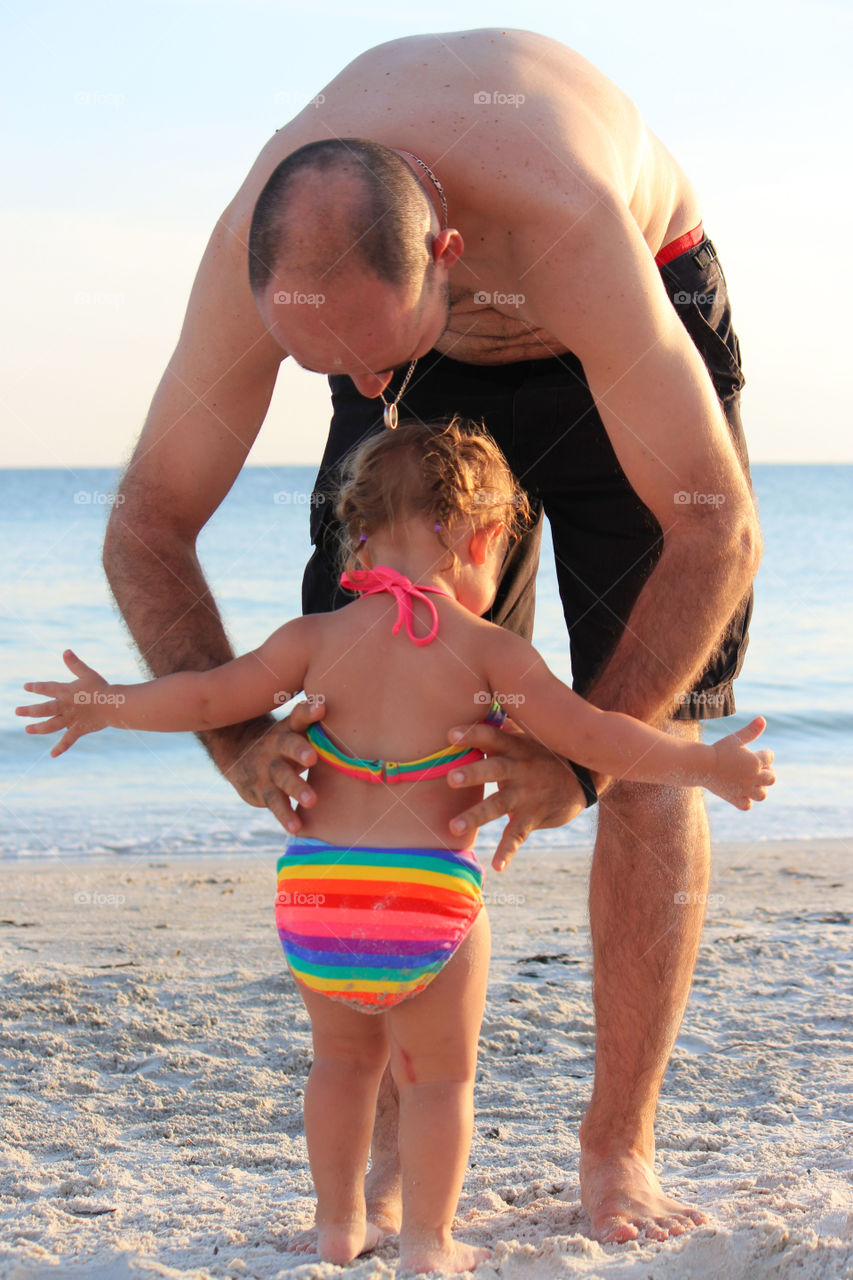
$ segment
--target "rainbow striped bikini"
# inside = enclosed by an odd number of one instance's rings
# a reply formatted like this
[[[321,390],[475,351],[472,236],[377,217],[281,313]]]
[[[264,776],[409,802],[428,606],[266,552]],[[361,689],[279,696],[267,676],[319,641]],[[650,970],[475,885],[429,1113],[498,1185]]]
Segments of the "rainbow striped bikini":
[[[278,861],[276,922],[289,967],[299,982],[312,990],[348,1003],[363,1012],[381,1012],[424,989],[460,946],[482,908],[483,872],[473,852],[433,848],[342,847],[314,839],[292,839]],[[373,783],[411,781],[441,776],[457,765],[483,758],[479,751],[449,748],[415,761],[399,762],[360,759],[345,755],[316,724],[307,733],[321,759],[338,770]],[[342,584],[365,593],[391,591],[399,603],[395,634],[405,622],[407,634],[416,644],[430,643],[438,631],[437,611],[421,592],[438,589],[417,586],[384,565],[353,581],[343,574]],[[414,636],[411,597],[422,599],[433,609],[433,627],[427,637]],[[495,701],[486,719],[493,724],[502,724],[503,713]]]
[[[319,722],[308,727],[307,736],[321,759],[339,771],[368,782],[392,784],[409,781],[421,781],[446,775],[453,768],[482,759],[480,750],[463,748],[446,748],[415,761],[398,762],[375,759],[362,759],[347,755],[331,741]],[[484,722],[499,726],[503,723],[504,713],[497,702],[493,701]]]
[[[277,926],[288,964],[295,978],[311,990],[347,1002],[365,1012],[380,1012],[423,990],[455,952],[481,910],[483,872],[473,852],[431,848],[348,848],[306,838],[293,840],[278,861]]]

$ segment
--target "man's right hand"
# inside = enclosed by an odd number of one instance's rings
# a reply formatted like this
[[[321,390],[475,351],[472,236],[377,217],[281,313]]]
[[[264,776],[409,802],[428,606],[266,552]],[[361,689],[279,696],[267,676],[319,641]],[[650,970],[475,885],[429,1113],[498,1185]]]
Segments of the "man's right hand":
[[[302,823],[291,802],[308,809],[316,802],[316,795],[300,775],[317,761],[317,754],[304,734],[309,725],[322,718],[326,710],[322,703],[303,701],[296,706],[286,718],[272,723],[253,722],[236,730],[210,736],[208,747],[217,766],[245,802],[256,807],[267,807],[287,831],[293,835],[300,830]]]
[[[584,811],[585,803],[581,787],[569,764],[509,722],[501,729],[481,722],[472,726],[451,728],[449,736],[454,745],[464,744],[482,751],[486,758],[453,771],[448,775],[448,784],[454,788],[497,783],[498,790],[457,816],[449,825],[454,834],[473,833],[482,825],[503,816],[510,817],[491,862],[495,871],[503,871],[533,830],[566,825]]]

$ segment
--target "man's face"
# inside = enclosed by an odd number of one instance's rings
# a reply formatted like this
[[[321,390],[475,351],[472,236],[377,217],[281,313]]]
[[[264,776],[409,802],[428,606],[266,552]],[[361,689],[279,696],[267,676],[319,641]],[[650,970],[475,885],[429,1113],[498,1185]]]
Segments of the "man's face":
[[[259,307],[263,320],[280,345],[304,368],[324,374],[348,374],[362,396],[378,397],[388,386],[395,371],[432,349],[449,324],[449,284],[447,272],[433,263],[419,289],[398,288],[367,274],[337,287],[327,295],[279,288],[280,281],[269,288]]]

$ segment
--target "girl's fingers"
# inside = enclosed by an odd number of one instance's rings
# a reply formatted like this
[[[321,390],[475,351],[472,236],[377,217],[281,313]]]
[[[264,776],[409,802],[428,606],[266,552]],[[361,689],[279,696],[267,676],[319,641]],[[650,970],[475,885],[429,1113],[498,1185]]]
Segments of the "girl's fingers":
[[[37,704],[32,704],[28,706],[21,706],[16,708],[15,714],[19,716],[42,717],[59,713],[60,709],[58,702],[53,701]]]
[[[763,732],[766,727],[766,721],[763,717],[759,716],[753,719],[748,725],[731,735],[732,739],[741,745],[745,745],[757,739]]]
[[[66,720],[60,715],[56,715],[51,718],[42,722],[34,724],[30,724],[25,727],[25,732],[29,734],[42,734],[58,732],[60,730],[66,728]]]
[[[72,650],[69,649],[63,652],[63,660],[70,671],[79,678],[89,674],[94,674],[93,669],[87,666]]]
[[[61,686],[56,682],[27,682],[23,686],[26,691],[44,696],[52,697],[57,695]]]
[[[56,758],[68,750],[74,743],[77,739],[79,735],[69,728],[56,745],[52,748],[50,753],[51,757]]]

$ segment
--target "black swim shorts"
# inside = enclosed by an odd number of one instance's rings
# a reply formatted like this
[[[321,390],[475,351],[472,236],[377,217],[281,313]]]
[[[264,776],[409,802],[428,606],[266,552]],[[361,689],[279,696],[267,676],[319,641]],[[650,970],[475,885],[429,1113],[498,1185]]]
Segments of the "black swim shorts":
[[[485,423],[528,493],[538,519],[535,527],[510,551],[490,619],[530,639],[532,635],[536,579],[543,513],[550,520],[560,595],[569,635],[574,689],[583,694],[612,652],[640,591],[662,552],[662,533],[658,522],[633,491],[617,460],[590,393],[580,361],[571,354],[553,358],[487,366],[461,363],[433,352],[423,358],[400,404],[400,418],[438,422],[457,414]],[[738,405],[743,379],[724,276],[708,238],[660,268],[662,279],[678,314],[707,367],[747,476],[749,466]],[[336,534],[331,500],[340,459],[363,438],[383,429],[381,400],[361,397],[347,376],[331,376],[333,419],[311,506],[314,551],[302,582],[305,613],[327,611],[351,600],[336,582]],[[731,715],[735,708],[733,682],[743,663],[752,604],[751,594],[742,601],[708,667],[674,713],[676,719],[699,720]],[[404,376],[399,371],[387,394],[390,400]]]

